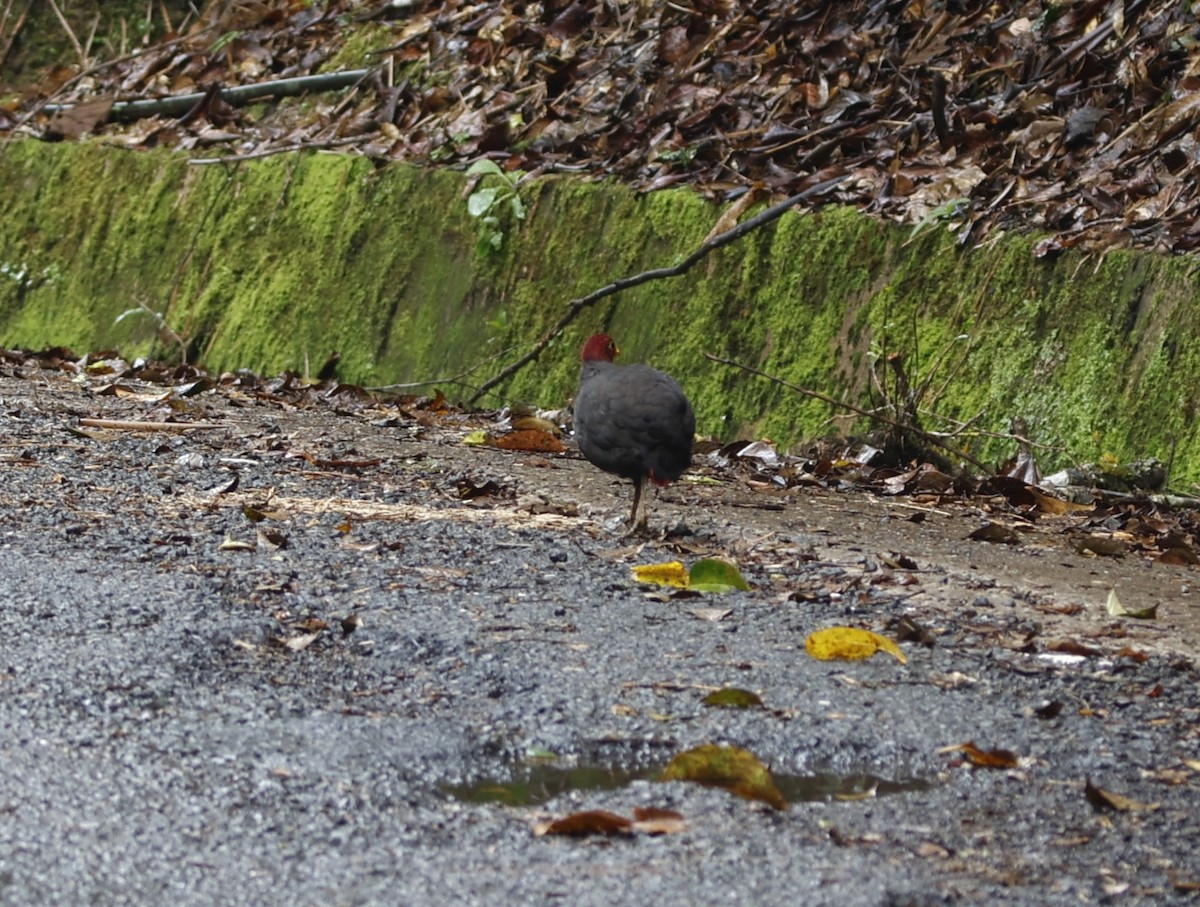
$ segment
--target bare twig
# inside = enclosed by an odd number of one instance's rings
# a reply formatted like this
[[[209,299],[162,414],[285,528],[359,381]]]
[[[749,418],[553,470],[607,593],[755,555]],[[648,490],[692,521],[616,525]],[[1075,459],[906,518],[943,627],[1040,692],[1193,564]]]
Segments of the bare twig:
[[[1035,441],[1015,432],[998,432],[982,429],[968,429],[969,421],[961,428],[949,433],[935,432],[930,434],[949,436],[977,437],[1009,441],[1016,443],[1026,444],[1032,447],[1065,455],[1078,464],[1079,459],[1069,448],[1059,445],[1053,445]]]
[[[88,68],[88,61],[84,49],[70,24],[61,11],[55,0],[48,0],[52,10],[64,29],[79,59],[81,68]]]
[[[358,135],[319,141],[307,141],[258,150],[241,155],[232,155],[210,158],[194,158],[188,159],[187,164],[194,165],[228,164],[265,158],[278,154],[297,151],[314,150],[325,150],[336,147],[355,144],[367,140],[369,136]]]
[[[136,315],[142,315],[149,316],[154,322],[161,338],[179,347],[182,364],[186,365],[188,357],[187,342],[166,320],[165,313],[155,312],[143,300],[137,300],[135,307],[119,314],[114,321],[114,324],[118,324],[127,318]]]
[[[540,354],[580,313],[603,299],[622,291],[654,280],[678,276],[686,272],[711,252],[733,242],[760,227],[777,219],[784,213],[802,202],[822,194],[842,182],[847,177],[841,176],[817,184],[767,209],[732,229],[705,242],[683,260],[674,266],[649,270],[613,282],[585,296],[571,301],[563,315],[534,345],[532,349],[483,383],[469,403],[474,404],[486,393],[538,358]]]
[[[28,17],[33,5],[33,0],[29,0],[23,12],[18,16],[0,50],[0,68],[4,65],[11,50]],[[15,0],[8,0],[3,15],[0,19],[0,37],[4,36],[10,14]]]
[[[744,364],[706,352],[702,354],[709,360],[740,369],[767,379],[796,392],[819,400],[833,406],[842,408],[874,421],[914,434],[929,444],[945,450],[954,456],[966,461],[988,475],[993,471],[981,462],[965,452],[953,447],[940,438],[919,428],[865,409],[808,388],[801,387],[776,376]]]
[[[168,11],[163,0],[159,0],[159,10],[164,22],[165,32],[168,34],[175,30],[174,26],[171,21]],[[153,13],[151,0],[148,0],[147,7],[147,32],[153,24]]]
[[[480,368],[511,351],[510,347],[478,362],[467,369],[454,375],[442,378],[413,382],[393,384],[381,386],[369,387],[366,389],[373,392],[390,392],[411,389],[439,384],[461,384],[474,390],[474,386],[466,384],[461,380]]]
[[[95,418],[80,418],[78,425],[86,427],[115,430],[158,432],[177,432],[201,429],[206,430],[229,428],[228,424],[202,422],[182,423],[151,421],[136,421],[114,420]]]

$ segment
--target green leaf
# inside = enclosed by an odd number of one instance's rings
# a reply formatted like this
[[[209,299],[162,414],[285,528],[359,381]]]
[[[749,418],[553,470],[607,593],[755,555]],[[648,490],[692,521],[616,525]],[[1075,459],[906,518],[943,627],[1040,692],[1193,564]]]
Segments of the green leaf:
[[[467,175],[493,175],[507,180],[507,175],[495,162],[490,159],[481,159],[474,162],[466,171]]]
[[[970,201],[969,197],[958,197],[950,200],[928,213],[913,229],[909,235],[910,241],[932,223],[956,218],[969,207]]]
[[[526,215],[526,208],[518,195],[514,192],[510,198],[510,204],[514,217],[519,220],[524,220]]]
[[[1146,620],[1153,620],[1157,618],[1157,603],[1147,608],[1132,611],[1127,609],[1119,600],[1115,588],[1110,590],[1106,604],[1107,613],[1114,617],[1127,617]]]
[[[692,566],[689,575],[688,588],[696,591],[721,593],[736,590],[749,591],[750,587],[734,565],[718,559],[702,559]]]
[[[242,31],[234,30],[221,35],[209,46],[209,52],[213,54],[217,53],[241,37]]]
[[[495,203],[500,190],[496,188],[484,188],[476,191],[468,197],[468,213],[473,217],[480,217],[489,211]]]

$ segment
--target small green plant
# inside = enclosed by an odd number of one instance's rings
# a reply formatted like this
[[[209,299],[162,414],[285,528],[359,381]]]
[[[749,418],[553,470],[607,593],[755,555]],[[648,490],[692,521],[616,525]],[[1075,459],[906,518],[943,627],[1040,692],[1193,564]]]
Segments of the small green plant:
[[[911,231],[905,245],[914,239],[928,227],[935,224],[942,223],[949,225],[969,215],[970,199],[966,197],[958,197],[948,201],[929,212]]]
[[[494,252],[502,247],[505,237],[504,228],[500,216],[506,204],[516,221],[524,221],[527,212],[518,190],[518,183],[527,174],[521,170],[506,172],[490,159],[481,159],[472,164],[467,171],[468,176],[478,175],[485,179],[490,176],[496,178],[492,185],[478,187],[468,198],[467,203],[469,216],[477,219],[480,226],[479,247],[481,252]]]
[[[498,342],[506,335],[509,323],[507,309],[501,308],[497,314],[485,323],[490,335],[487,341],[488,344],[493,344]]]
[[[694,146],[689,146],[681,149],[666,151],[656,154],[655,159],[661,161],[678,164],[685,168],[689,167],[695,159],[699,149]]]
[[[209,52],[214,54],[218,53],[240,38],[242,36],[242,32],[238,30],[232,30],[221,35],[210,45]]]

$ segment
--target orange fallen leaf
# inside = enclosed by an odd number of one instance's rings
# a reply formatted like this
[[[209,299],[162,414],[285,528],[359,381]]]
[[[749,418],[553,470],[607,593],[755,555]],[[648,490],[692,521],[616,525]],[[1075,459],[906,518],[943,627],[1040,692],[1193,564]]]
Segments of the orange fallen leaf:
[[[968,762],[976,767],[995,769],[1011,769],[1019,766],[1019,757],[1014,752],[1003,749],[982,750],[973,741],[943,748],[938,752],[962,752]]]
[[[562,443],[550,433],[539,429],[529,429],[511,432],[507,434],[493,438],[492,442],[494,446],[501,449],[534,452],[563,452],[565,448]]]
[[[1077,641],[1071,640],[1060,640],[1047,645],[1047,651],[1057,652],[1085,657],[1098,657],[1103,654],[1100,650],[1086,645]]]
[[[1031,485],[1027,490],[1034,500],[1039,511],[1045,513],[1053,515],[1061,515],[1076,512],[1086,512],[1094,509],[1094,504],[1080,504],[1065,500],[1045,493]]]
[[[633,822],[627,818],[602,810],[594,810],[575,813],[534,828],[534,832],[536,836],[551,835],[573,837],[626,835],[632,833]]]

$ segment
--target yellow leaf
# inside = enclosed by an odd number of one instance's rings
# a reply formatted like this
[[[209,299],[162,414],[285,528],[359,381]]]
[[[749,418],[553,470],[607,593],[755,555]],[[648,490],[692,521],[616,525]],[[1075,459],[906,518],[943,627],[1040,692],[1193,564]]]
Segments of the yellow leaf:
[[[491,437],[485,430],[475,430],[468,433],[463,439],[463,443],[468,446],[478,446],[489,445],[493,442]]]
[[[759,696],[750,691],[738,688],[727,687],[709,694],[702,700],[703,704],[713,707],[743,709],[748,708],[762,708],[764,704]]]
[[[634,566],[632,572],[634,580],[640,583],[648,583],[686,589],[689,583],[689,575],[687,570],[681,562],[673,561],[659,564]]]
[[[787,802],[777,787],[767,767],[750,751],[737,747],[708,744],[677,754],[662,772],[660,781],[687,781],[724,788],[744,798],[765,802],[778,810],[787,810]]]
[[[811,633],[805,641],[805,649],[812,658],[819,660],[859,660],[869,658],[879,651],[884,651],[894,656],[903,664],[907,664],[907,658],[895,643],[887,638],[863,629],[847,627],[832,627]]]

